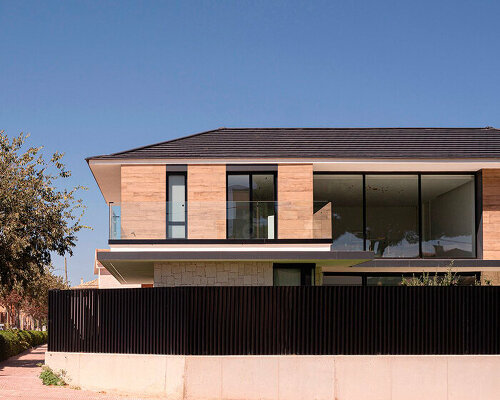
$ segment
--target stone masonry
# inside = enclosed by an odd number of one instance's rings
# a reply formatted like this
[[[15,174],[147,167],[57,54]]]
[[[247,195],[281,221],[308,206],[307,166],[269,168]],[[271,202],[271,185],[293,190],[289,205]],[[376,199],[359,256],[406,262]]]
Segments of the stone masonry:
[[[223,262],[211,261],[207,262],[203,261],[195,261],[191,262],[170,262],[156,263],[154,269],[154,287],[181,286],[273,286],[273,266],[272,262],[257,262],[247,261]]]

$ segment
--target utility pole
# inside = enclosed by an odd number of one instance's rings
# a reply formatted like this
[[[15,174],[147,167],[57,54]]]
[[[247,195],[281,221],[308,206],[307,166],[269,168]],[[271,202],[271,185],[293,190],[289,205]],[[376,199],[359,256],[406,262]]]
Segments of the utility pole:
[[[64,265],[65,277],[65,281],[67,285],[68,283],[67,268],[67,259],[68,258],[64,257]]]

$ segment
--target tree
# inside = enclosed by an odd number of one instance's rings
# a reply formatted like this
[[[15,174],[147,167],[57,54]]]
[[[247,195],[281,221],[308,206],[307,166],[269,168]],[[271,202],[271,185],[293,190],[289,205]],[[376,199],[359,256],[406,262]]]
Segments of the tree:
[[[28,315],[32,317],[37,321],[42,322],[46,321],[48,313],[48,296],[49,290],[56,289],[69,289],[69,285],[64,280],[61,276],[54,275],[50,268],[46,267],[45,272],[36,279],[32,281],[28,287],[23,290],[23,300],[21,306],[21,310]]]
[[[65,283],[62,277],[54,275],[51,268],[45,267],[45,271],[23,288],[16,284],[12,289],[0,288],[0,305],[5,307],[8,315],[7,324],[9,326],[13,325],[19,327],[21,314],[31,317],[40,324],[46,322],[48,313],[48,292],[52,289],[69,289],[69,285]]]
[[[47,266],[51,265],[51,254],[71,255],[77,239],[76,235],[82,228],[88,228],[80,222],[85,209],[80,198],[76,197],[77,192],[86,188],[80,185],[67,190],[62,183],[72,175],[62,162],[63,154],[56,151],[49,159],[45,159],[42,153],[42,147],[30,147],[24,150],[24,145],[28,135],[21,134],[11,140],[0,130],[0,286],[5,290],[11,290],[16,287],[23,291],[35,280],[46,274]]]

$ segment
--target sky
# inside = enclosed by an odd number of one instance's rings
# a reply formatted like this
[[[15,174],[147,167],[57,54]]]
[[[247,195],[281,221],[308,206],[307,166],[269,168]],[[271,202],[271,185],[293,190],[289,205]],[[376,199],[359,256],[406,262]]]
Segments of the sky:
[[[94,248],[107,248],[108,230],[108,208],[84,159],[89,156],[115,152],[220,127],[258,127],[483,126],[500,127],[500,1],[417,1],[259,1],[12,1],[0,0],[0,129],[13,136],[21,132],[30,133],[29,145],[43,146],[47,155],[57,150],[66,153],[65,162],[73,174],[67,185],[85,185],[89,189],[81,195],[88,209],[83,221],[94,229],[81,232],[73,256],[68,259],[69,280],[74,284],[93,279]],[[63,259],[54,257],[54,267],[59,275],[63,270]]]

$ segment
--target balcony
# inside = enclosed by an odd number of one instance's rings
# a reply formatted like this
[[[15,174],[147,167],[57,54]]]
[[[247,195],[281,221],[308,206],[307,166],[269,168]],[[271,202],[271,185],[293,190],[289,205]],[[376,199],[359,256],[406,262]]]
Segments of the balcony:
[[[332,239],[332,207],[330,202],[284,202],[262,201],[231,201],[227,202],[126,202],[109,204],[109,240],[151,239],[156,240],[194,239],[263,240],[286,239]]]

